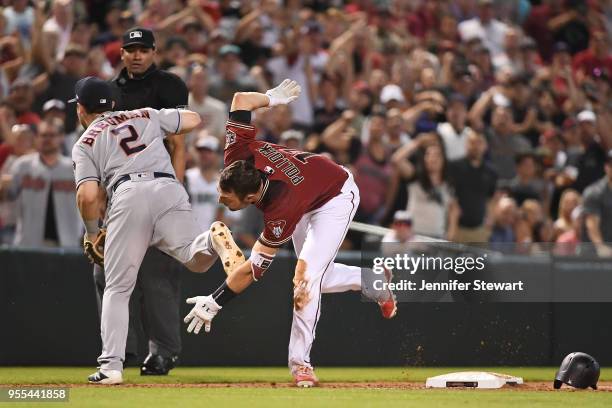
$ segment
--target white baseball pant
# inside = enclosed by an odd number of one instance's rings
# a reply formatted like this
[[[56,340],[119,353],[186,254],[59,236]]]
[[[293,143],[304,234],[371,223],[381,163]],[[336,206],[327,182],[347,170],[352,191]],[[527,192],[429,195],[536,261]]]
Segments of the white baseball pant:
[[[293,372],[297,366],[310,366],[310,353],[315,336],[316,326],[321,313],[321,293],[343,292],[351,290],[358,291],[361,287],[361,268],[353,266],[349,266],[334,262],[336,256],[358,207],[360,199],[358,188],[354,181],[351,173],[342,188],[341,193],[319,208],[304,215],[297,225],[292,237],[295,250],[298,260],[303,260],[306,266],[305,275],[310,301],[299,311],[294,309],[292,326],[289,345],[289,367]]]

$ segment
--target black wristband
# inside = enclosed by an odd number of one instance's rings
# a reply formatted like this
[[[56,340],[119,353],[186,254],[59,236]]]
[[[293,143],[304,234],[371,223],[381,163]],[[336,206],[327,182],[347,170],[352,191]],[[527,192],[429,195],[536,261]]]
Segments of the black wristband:
[[[229,120],[249,125],[251,124],[251,112],[246,110],[234,110],[236,111],[231,111],[229,114]]]
[[[211,294],[213,298],[219,306],[223,306],[232,299],[238,295],[238,294],[232,291],[228,286],[227,281],[223,281],[225,282]]]

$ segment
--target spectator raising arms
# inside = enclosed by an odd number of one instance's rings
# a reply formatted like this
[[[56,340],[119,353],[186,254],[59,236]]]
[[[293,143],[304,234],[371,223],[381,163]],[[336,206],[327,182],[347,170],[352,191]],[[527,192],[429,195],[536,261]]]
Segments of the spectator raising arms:
[[[407,145],[395,153],[393,161],[402,179],[407,180],[407,184],[403,188],[407,189],[408,198],[406,208],[412,215],[414,220],[414,233],[441,238],[453,239],[456,235],[459,212],[459,208],[454,197],[449,183],[446,159],[441,143],[435,134],[424,134],[419,137],[418,141]],[[406,159],[418,149],[415,166]]]
[[[301,85],[302,96],[291,105],[254,110],[252,120],[259,130],[256,139],[285,144],[326,156],[354,171],[364,194],[357,219],[390,228],[396,211],[410,208],[413,231],[465,241],[528,241],[557,238],[585,217],[594,222],[588,209],[573,221],[569,209],[589,187],[604,177],[606,156],[612,145],[612,30],[610,1],[505,1],[497,0],[305,1],[252,0],[246,1],[169,0],[130,1],[6,1],[0,17],[0,167],[16,146],[11,129],[15,123],[35,126],[42,122],[61,120],[65,133],[62,150],[65,154],[83,131],[67,103],[76,81],[89,74],[106,80],[115,78],[138,89],[154,89],[157,82],[136,65],[160,67],[179,77],[188,86],[189,102],[173,103],[175,92],[160,92],[173,108],[185,104],[202,116],[201,126],[185,138],[185,145],[172,150],[177,163],[195,149],[201,131],[225,144],[228,107],[234,92],[266,91],[288,77]],[[137,26],[155,32],[155,43],[138,58],[122,51],[124,33]],[[244,242],[250,242],[260,220],[248,212],[223,216],[233,227],[244,224]],[[539,207],[537,224],[527,226],[524,214]],[[359,241],[350,232],[345,247],[359,248]],[[154,106],[159,101],[134,92]],[[197,160],[189,159],[188,167],[199,167]],[[573,238],[589,241],[588,233]]]

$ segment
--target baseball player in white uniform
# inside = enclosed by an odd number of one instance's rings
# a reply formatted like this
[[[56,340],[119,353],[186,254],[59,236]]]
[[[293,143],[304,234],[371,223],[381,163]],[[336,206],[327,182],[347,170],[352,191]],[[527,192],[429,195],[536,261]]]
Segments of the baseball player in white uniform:
[[[288,363],[296,385],[302,387],[314,387],[318,381],[311,363],[310,356],[321,311],[321,294],[361,290],[367,296],[378,303],[383,317],[389,319],[395,316],[397,309],[396,301],[391,292],[385,290],[377,291],[372,289],[369,274],[362,274],[362,268],[335,262],[335,258],[359,204],[359,191],[349,170],[320,155],[291,149],[256,139],[257,129],[250,124],[251,111],[265,107],[289,103],[298,98],[301,88],[295,81],[286,80],[265,94],[252,92],[239,92],[234,95],[228,120],[224,157],[225,167],[219,181],[220,202],[234,212],[253,204],[263,212],[265,227],[252,249],[249,260],[234,269],[223,284],[209,296],[198,296],[187,300],[195,307],[184,319],[189,324],[188,332],[210,331],[212,320],[224,305],[262,277],[273,261],[279,247],[292,239],[297,259],[294,276],[294,312],[289,348]],[[389,280],[391,275],[387,272],[384,278]]]
[[[106,287],[103,295],[101,322],[102,352],[98,359],[100,369],[88,378],[90,383],[111,384],[121,383],[128,328],[129,299],[135,284],[140,265],[148,247],[154,246],[176,259],[195,272],[206,272],[219,256],[227,273],[237,264],[245,261],[226,226],[220,223],[213,224],[210,231],[202,231],[195,220],[185,189],[177,180],[163,141],[166,134],[188,133],[200,123],[198,113],[180,109],[145,109],[111,112],[114,104],[111,85],[97,78],[88,77],[79,81],[75,86],[78,118],[86,130],[75,145],[72,152],[77,190],[77,204],[85,225],[86,239],[93,241],[97,235],[102,202],[100,188],[104,188],[108,201],[106,216],[107,231],[104,255]]]

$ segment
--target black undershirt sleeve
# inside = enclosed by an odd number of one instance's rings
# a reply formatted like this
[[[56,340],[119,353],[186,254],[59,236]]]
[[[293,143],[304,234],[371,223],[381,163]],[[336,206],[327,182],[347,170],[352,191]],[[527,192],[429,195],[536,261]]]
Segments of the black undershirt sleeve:
[[[236,110],[229,113],[229,120],[250,125],[251,123],[251,112],[246,110]]]

